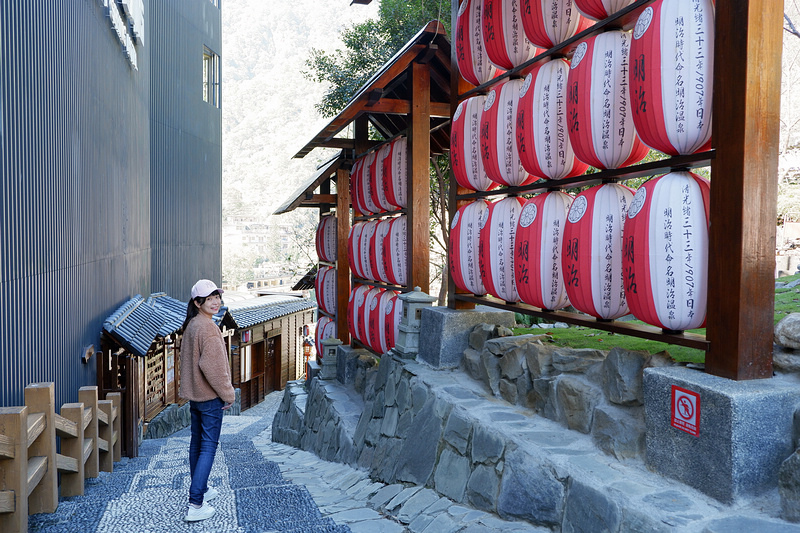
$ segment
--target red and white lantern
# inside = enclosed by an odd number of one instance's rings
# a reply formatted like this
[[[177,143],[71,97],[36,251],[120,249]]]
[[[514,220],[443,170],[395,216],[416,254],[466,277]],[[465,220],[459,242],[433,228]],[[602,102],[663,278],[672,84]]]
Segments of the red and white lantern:
[[[372,348],[370,340],[373,331],[377,326],[371,322],[371,312],[377,304],[376,299],[385,290],[377,287],[371,287],[364,295],[363,305],[357,308],[358,318],[361,322],[359,342],[371,348]]]
[[[368,212],[363,199],[363,189],[362,185],[364,170],[365,158],[363,157],[355,161],[351,170],[350,181],[350,186],[351,202],[353,207],[358,213],[365,214],[372,214]]]
[[[628,207],[634,196],[632,189],[622,185],[611,183],[593,187],[583,192],[575,198],[569,210],[562,248],[562,266],[565,285],[570,302],[576,309],[600,319],[616,319],[628,313],[623,282],[622,261],[623,230]]]
[[[523,80],[515,79],[506,82],[490,92],[486,99],[480,123],[480,139],[481,155],[486,173],[491,180],[502,185],[511,186],[517,186],[531,183],[537,179],[526,172],[521,163],[516,140],[517,130],[517,112],[520,90],[523,84]]]
[[[583,174],[587,168],[586,164],[575,158],[568,131],[567,110],[567,83],[569,71],[569,63],[563,59],[555,59],[538,67],[527,76],[521,88],[517,120],[516,144],[522,165],[530,175],[556,180]]]
[[[385,283],[389,283],[389,278],[387,272],[388,266],[386,262],[387,253],[384,249],[386,238],[391,228],[391,221],[394,219],[385,219],[378,222],[376,226],[373,241],[373,272],[377,277],[376,279]]]
[[[641,161],[648,154],[648,148],[639,139],[634,127],[630,99],[628,74],[630,70],[629,55],[631,38],[629,33],[620,31],[609,31],[590,38],[578,45],[573,56],[569,73],[567,106],[570,139],[576,155],[580,160],[592,166],[604,169],[624,167]]]
[[[359,195],[364,210],[362,213],[366,215],[374,214],[380,212],[380,207],[373,201],[373,189],[375,185],[375,180],[374,173],[375,169],[374,162],[376,155],[374,151],[362,157],[363,163],[361,169],[359,185],[360,188]]]
[[[405,285],[407,277],[407,218],[404,214],[391,220],[390,228],[388,233],[384,238],[383,248],[384,260],[388,282],[397,285]]]
[[[337,248],[338,242],[337,229],[337,218],[333,215],[329,215],[321,218],[317,227],[315,243],[318,256],[321,261],[334,262],[337,260]]]
[[[328,338],[336,338],[337,334],[336,329],[336,323],[331,317],[321,317],[317,322],[315,330],[315,344],[319,360],[322,359],[323,355],[322,341]]]
[[[492,79],[497,73],[497,69],[490,61],[484,45],[482,33],[482,20],[481,16],[482,6],[482,0],[464,0],[459,7],[456,30],[456,41],[457,61],[460,73],[465,80],[474,85],[480,85]]]
[[[529,41],[536,46],[546,49],[551,48],[591,26],[591,21],[584,19],[575,7],[573,0],[522,0],[523,6],[522,14],[524,31]]]
[[[375,264],[374,257],[374,236],[377,225],[379,221],[373,220],[364,223],[359,240],[360,267],[364,279],[376,281],[377,277],[373,268]]]
[[[371,187],[372,197],[372,201],[378,208],[380,212],[385,212],[395,209],[388,200],[386,193],[384,165],[384,159],[389,155],[391,148],[391,144],[387,143],[378,150],[373,152],[375,156],[373,160],[371,174],[373,182]]]
[[[355,274],[355,276],[363,279],[364,277],[363,269],[361,267],[360,238],[364,228],[365,222],[357,222],[351,227],[348,239],[348,257],[351,271]]]
[[[642,141],[652,148],[670,155],[690,154],[710,148],[713,82],[714,37],[714,4],[712,0],[660,0],[645,8],[639,17],[634,29],[631,50],[631,92],[634,124]]]
[[[320,309],[327,314],[333,315],[336,313],[337,293],[336,285],[337,279],[337,273],[335,268],[324,266],[319,268],[315,280],[315,290],[317,302]]]
[[[569,300],[564,285],[561,261],[562,246],[568,211],[573,199],[570,195],[557,191],[538,195],[524,204],[518,223],[515,241],[514,269],[516,285],[520,300],[540,308],[550,310],[560,309],[569,305]]]
[[[576,6],[583,16],[595,20],[602,20],[633,3],[636,0],[574,0]]]
[[[674,172],[648,181],[639,188],[629,209],[624,231],[624,259],[623,264],[626,298],[632,313],[643,322],[669,330],[683,330],[704,327],[707,302],[708,240],[710,182],[691,172]]]
[[[483,283],[487,293],[508,302],[514,302],[519,301],[514,275],[514,242],[518,219],[524,202],[520,197],[508,197],[489,205],[484,223],[480,225],[480,239],[479,244],[480,270]]]
[[[348,304],[348,325],[351,335],[354,339],[361,340],[365,333],[363,319],[363,312],[366,294],[370,289],[369,285],[357,284],[351,291]]]
[[[522,18],[521,0],[482,0],[482,32],[485,48],[491,62],[501,69],[508,70],[533,58],[540,52],[528,39],[525,35]]]
[[[368,332],[367,343],[376,353],[385,353],[394,347],[395,331],[395,327],[399,325],[399,320],[400,314],[396,312],[397,293],[393,291],[381,290],[370,300],[368,309],[370,326]]]
[[[393,140],[389,145],[388,151],[383,160],[383,186],[385,190],[385,195],[389,205],[398,208],[404,208],[407,204],[407,139],[404,135]]]
[[[489,203],[484,200],[477,200],[459,208],[454,215],[451,225],[449,250],[450,273],[456,286],[477,295],[482,295],[486,293],[481,277],[479,248],[480,238],[480,222],[488,217]]]
[[[496,187],[498,184],[489,179],[485,172],[481,155],[480,124],[486,97],[479,95],[467,99],[461,102],[454,113],[450,139],[450,150],[451,166],[457,182],[460,186],[477,191],[486,191]]]

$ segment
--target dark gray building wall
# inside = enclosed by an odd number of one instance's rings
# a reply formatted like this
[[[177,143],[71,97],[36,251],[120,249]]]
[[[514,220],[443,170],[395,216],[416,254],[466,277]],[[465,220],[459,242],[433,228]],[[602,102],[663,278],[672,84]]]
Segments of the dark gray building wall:
[[[95,359],[85,366],[79,361],[84,347],[93,344],[98,350],[102,321],[123,302],[135,295],[164,289],[183,299],[197,276],[182,263],[173,266],[165,263],[172,260],[163,250],[208,248],[210,260],[197,253],[193,260],[219,277],[219,221],[205,223],[212,231],[190,229],[185,214],[206,210],[209,217],[219,218],[219,119],[202,133],[204,116],[181,114],[161,120],[167,132],[151,126],[165,106],[150,105],[163,99],[151,97],[151,54],[156,29],[167,30],[145,0],[145,42],[136,46],[138,70],[132,69],[100,0],[80,0],[65,2],[0,2],[0,227],[0,406],[22,405],[24,385],[37,381],[56,382],[56,405],[76,400],[79,386],[96,384]],[[178,177],[156,169],[161,165],[188,171],[197,165],[183,159],[205,158],[202,149],[175,139],[214,137],[207,132],[216,131],[216,171],[206,171],[203,185],[216,189],[215,204],[191,205],[198,195],[176,194]],[[219,10],[207,0],[152,2],[170,5],[176,13],[186,13],[186,20],[196,20],[209,6],[216,17],[215,39],[219,40]],[[160,84],[182,88],[202,87],[201,50],[197,52],[196,71],[181,66]],[[156,223],[172,229],[164,236],[152,229]],[[167,285],[155,271],[172,271]],[[158,150],[151,154],[151,137],[159,136]],[[207,32],[208,25],[195,24],[192,31]],[[151,245],[152,234],[158,238],[158,246]],[[165,182],[155,176],[175,178]]]
[[[150,14],[151,40],[151,183],[151,212],[152,286],[154,291],[163,291],[181,300],[188,300],[191,287],[198,278],[209,278],[221,284],[221,109],[203,100],[202,86],[204,46],[221,57],[221,11],[208,0],[179,0],[167,2],[153,2]]]

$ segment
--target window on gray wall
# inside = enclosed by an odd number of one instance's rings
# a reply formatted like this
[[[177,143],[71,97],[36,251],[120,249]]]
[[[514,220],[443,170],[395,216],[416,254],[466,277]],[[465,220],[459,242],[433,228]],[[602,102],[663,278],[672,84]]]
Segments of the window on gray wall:
[[[215,53],[208,48],[204,46],[203,55],[203,100],[216,107],[220,107],[219,90],[220,81],[219,58]]]

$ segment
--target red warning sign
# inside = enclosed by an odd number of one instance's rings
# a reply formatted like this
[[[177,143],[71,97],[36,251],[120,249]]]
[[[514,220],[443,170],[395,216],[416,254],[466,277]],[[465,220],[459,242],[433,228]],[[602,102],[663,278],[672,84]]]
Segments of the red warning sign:
[[[700,394],[672,385],[671,418],[671,426],[697,437],[699,436],[700,404]]]

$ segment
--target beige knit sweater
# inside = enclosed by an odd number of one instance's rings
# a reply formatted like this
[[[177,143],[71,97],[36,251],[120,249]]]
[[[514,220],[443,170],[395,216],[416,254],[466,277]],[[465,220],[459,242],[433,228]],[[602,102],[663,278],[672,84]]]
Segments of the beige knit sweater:
[[[235,395],[231,382],[231,377],[225,345],[220,331],[216,324],[209,318],[201,314],[195,317],[189,322],[183,335],[180,350],[180,388],[179,393],[181,397],[193,401],[207,401],[219,397],[227,404],[234,403]]]

